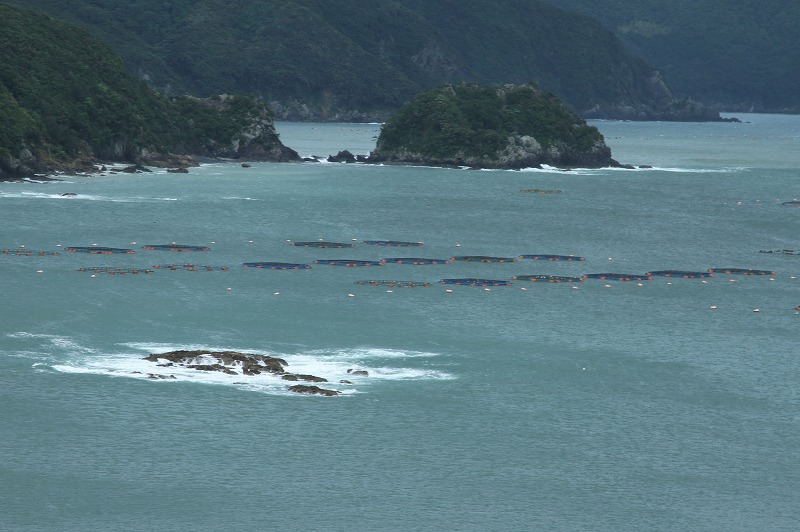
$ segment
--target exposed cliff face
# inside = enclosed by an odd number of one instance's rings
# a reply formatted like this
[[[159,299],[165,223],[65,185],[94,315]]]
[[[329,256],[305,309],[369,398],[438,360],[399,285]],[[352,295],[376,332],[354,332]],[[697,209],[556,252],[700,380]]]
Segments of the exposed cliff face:
[[[283,145],[274,127],[273,115],[264,102],[238,96],[222,95],[204,99],[192,98],[188,99],[200,106],[211,110],[233,125],[212,132],[200,130],[199,134],[195,135],[173,147],[174,151],[195,156],[217,158],[241,159],[280,162],[301,160],[297,152]],[[198,120],[190,116],[178,117],[178,121],[184,121],[187,128],[199,128]]]
[[[658,71],[654,71],[642,84],[640,97],[625,99],[613,103],[597,104],[589,108],[580,110],[580,115],[586,118],[630,120],[675,121],[722,121],[718,111],[710,109],[701,103],[687,98],[683,100],[677,100]]]
[[[492,168],[512,168],[537,167],[544,164],[561,167],[598,167],[618,165],[597,129],[588,125],[554,96],[529,84],[520,86],[448,85],[418,96],[385,124],[369,161]]]

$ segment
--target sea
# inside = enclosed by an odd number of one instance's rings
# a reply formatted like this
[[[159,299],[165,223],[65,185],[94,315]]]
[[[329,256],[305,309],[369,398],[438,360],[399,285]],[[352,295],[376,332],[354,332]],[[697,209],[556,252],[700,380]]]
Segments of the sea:
[[[329,163],[324,158],[341,150],[367,155],[381,130],[379,124],[275,124],[283,143],[322,162],[268,163],[212,162],[179,174],[157,169],[147,173],[62,176],[56,181],[0,182],[0,457],[0,531],[343,530],[796,531],[800,524],[800,207],[788,203],[800,199],[800,116],[740,114],[741,123],[595,122],[617,160],[635,169],[527,169],[516,171]],[[176,350],[234,351],[283,358],[289,371],[325,378],[316,386],[341,392],[333,397],[294,393],[279,376],[234,374],[155,364],[144,357]],[[387,258],[444,258],[441,264],[326,265],[314,261],[380,261]],[[247,262],[303,264],[310,268],[282,270],[242,266]],[[513,280],[524,275],[570,277],[563,282]],[[147,250],[154,245],[207,247],[198,251]],[[713,276],[652,276],[665,269]],[[304,242],[347,244],[339,249],[297,245]],[[625,280],[582,277],[600,273],[621,273]],[[521,255],[559,255],[563,260],[535,260]],[[473,279],[472,285],[440,283],[444,279]],[[415,243],[405,248],[366,241]],[[102,246],[125,252],[96,253]]]

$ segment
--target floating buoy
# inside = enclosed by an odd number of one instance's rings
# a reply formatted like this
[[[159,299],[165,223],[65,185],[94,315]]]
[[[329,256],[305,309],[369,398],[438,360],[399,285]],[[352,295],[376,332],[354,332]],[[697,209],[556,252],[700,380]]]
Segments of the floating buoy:
[[[715,310],[718,308],[716,305],[713,305],[709,307],[710,309]]]

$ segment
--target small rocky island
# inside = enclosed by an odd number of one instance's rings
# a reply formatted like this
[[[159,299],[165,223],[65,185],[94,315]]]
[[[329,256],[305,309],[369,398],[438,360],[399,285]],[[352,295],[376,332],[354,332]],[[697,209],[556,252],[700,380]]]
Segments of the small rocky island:
[[[458,166],[511,169],[549,165],[564,168],[621,166],[611,156],[611,151],[596,127],[590,126],[553,94],[539,89],[536,85],[497,85],[460,84],[443,86],[415,97],[384,125],[369,161],[373,163],[404,163],[440,166]]]
[[[329,381],[324,378],[312,375],[291,373],[286,371],[287,362],[283,359],[271,356],[231,351],[180,350],[163,353],[151,354],[143,359],[154,363],[161,368],[178,367],[208,372],[218,372],[230,375],[254,376],[264,374],[271,374],[290,382],[301,382],[323,383]],[[304,394],[328,396],[340,395],[340,391],[307,384],[295,384],[287,387],[289,391]],[[347,374],[351,375],[368,376],[368,372],[364,370],[355,370],[350,369]],[[173,375],[166,376],[150,374],[151,379],[175,379]],[[347,380],[341,380],[339,384],[353,384]]]

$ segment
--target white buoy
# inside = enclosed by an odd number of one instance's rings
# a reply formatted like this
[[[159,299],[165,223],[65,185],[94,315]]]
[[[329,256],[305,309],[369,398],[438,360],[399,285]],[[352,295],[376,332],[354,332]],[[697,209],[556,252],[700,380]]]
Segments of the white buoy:
[[[752,312],[756,313],[760,312],[760,309],[756,308],[752,310],[754,311]]]
[[[484,291],[491,291],[491,289],[489,288],[484,288]]]
[[[454,291],[451,289],[446,289],[445,292],[447,293],[451,293]]]
[[[276,296],[280,294],[280,292],[276,292],[272,295],[276,295]]]
[[[525,291],[528,289],[524,287],[521,287],[520,289],[521,291]]]
[[[351,293],[348,293],[347,296],[350,297],[355,297],[355,295]]]
[[[716,305],[712,305],[711,307],[710,305],[710,309],[715,310],[718,308]]]
[[[609,288],[612,286],[609,284],[605,284],[604,287]]]
[[[226,291],[231,291],[232,289],[233,288],[230,287],[226,288]]]
[[[37,270],[37,273],[43,273],[43,270]]]

